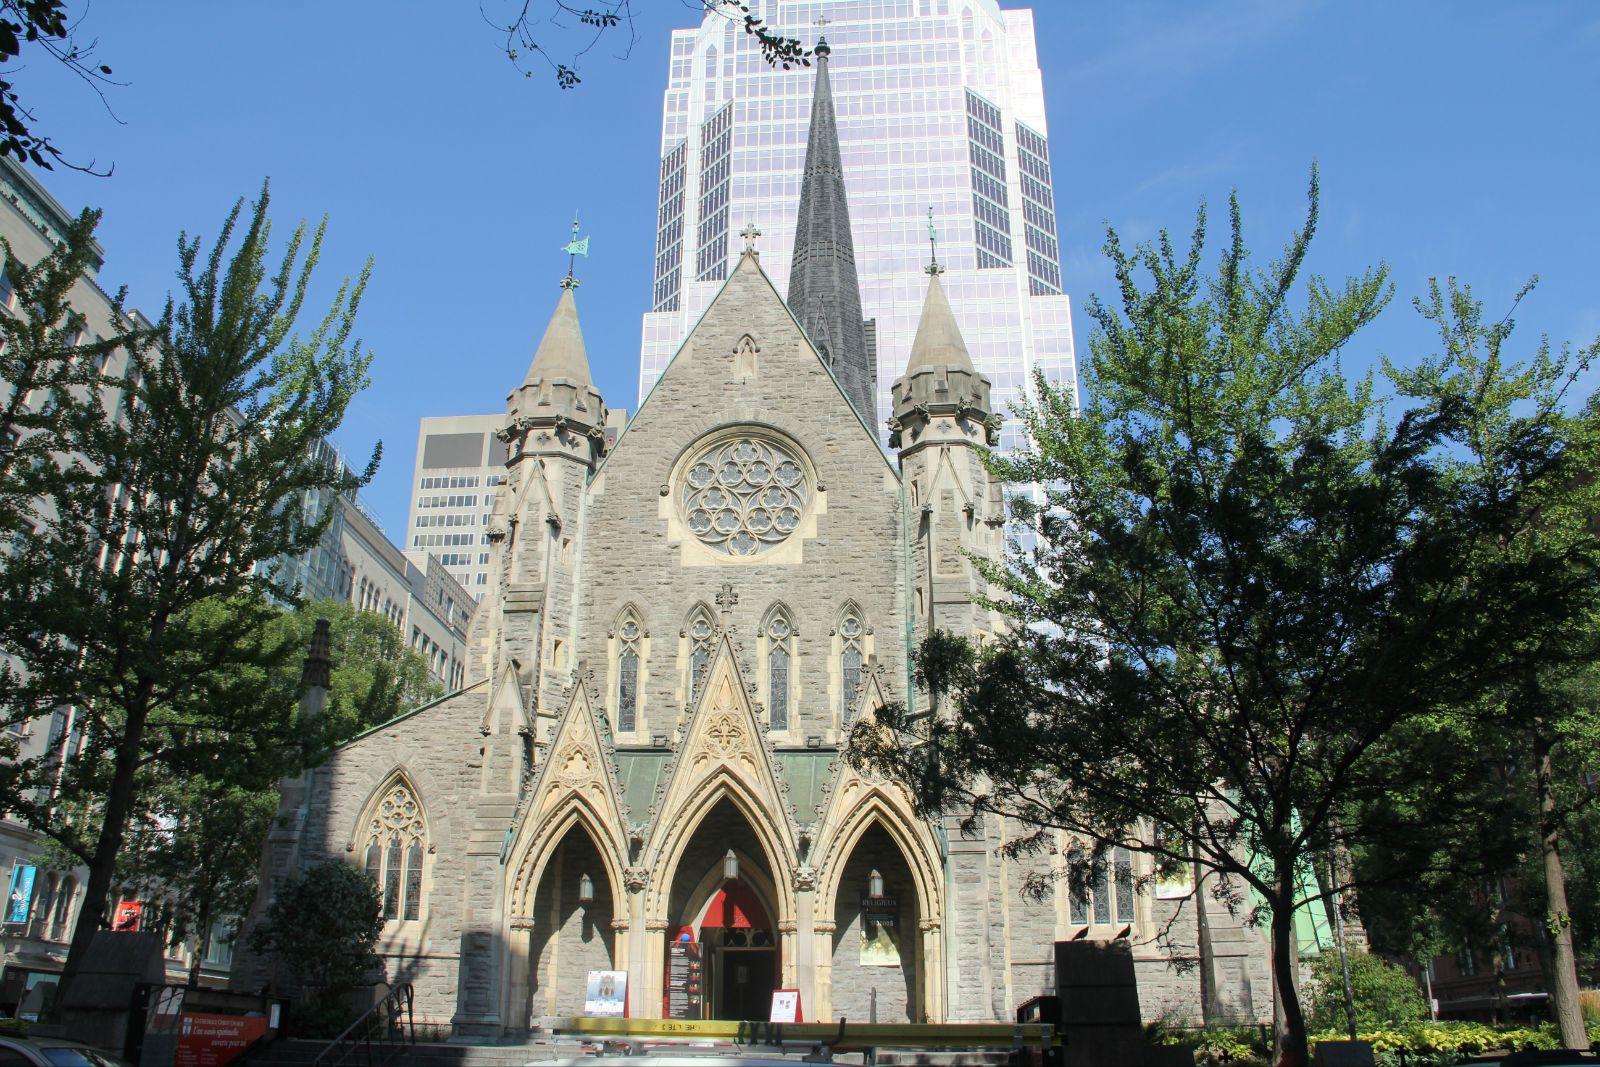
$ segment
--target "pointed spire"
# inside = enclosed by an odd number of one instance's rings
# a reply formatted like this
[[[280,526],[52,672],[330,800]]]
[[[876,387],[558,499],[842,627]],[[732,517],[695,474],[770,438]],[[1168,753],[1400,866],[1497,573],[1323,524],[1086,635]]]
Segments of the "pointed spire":
[[[563,284],[561,297],[536,351],[525,380],[525,385],[540,379],[565,379],[581,386],[592,386],[585,345],[578,319],[573,286]]]
[[[797,218],[788,294],[790,308],[824,356],[858,413],[872,421],[876,416],[876,367],[868,346],[862,311],[829,70],[830,47],[821,38],[814,49],[816,76],[807,151]]]
[[[976,373],[941,282],[942,268],[935,262],[927,269],[930,279],[921,315],[905,373],[909,375],[921,369],[934,367],[953,368]]]

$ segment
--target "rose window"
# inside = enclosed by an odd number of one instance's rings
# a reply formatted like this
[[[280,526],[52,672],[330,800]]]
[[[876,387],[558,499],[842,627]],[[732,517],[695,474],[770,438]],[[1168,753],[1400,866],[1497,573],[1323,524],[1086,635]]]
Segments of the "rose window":
[[[695,536],[715,550],[737,556],[753,556],[785,540],[799,525],[811,493],[802,464],[787,448],[765,437],[741,436],[722,439],[697,454],[684,473],[678,495],[681,515]]]

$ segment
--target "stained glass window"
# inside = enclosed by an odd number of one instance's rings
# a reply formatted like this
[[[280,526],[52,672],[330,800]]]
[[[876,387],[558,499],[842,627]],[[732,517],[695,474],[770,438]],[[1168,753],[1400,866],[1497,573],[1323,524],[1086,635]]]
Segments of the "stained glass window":
[[[426,829],[420,805],[409,786],[402,782],[396,784],[386,793],[368,822],[366,844],[363,855],[365,872],[380,888],[384,919],[415,919],[420,916],[423,891],[423,866],[426,847]]]
[[[1068,869],[1070,912],[1071,921],[1076,924],[1087,924],[1089,920],[1089,908],[1090,896],[1087,879],[1087,873],[1084,868],[1085,858],[1083,847],[1074,844],[1068,851]]]
[[[787,619],[778,613],[767,624],[767,636],[770,643],[769,649],[768,706],[770,714],[770,728],[777,731],[787,730],[789,717],[789,682],[791,655],[790,644],[792,629]]]
[[[705,679],[704,674],[709,665],[712,648],[713,627],[709,619],[700,613],[692,622],[688,631],[691,644],[688,687],[689,700],[692,705],[697,699]]]
[[[1114,869],[1116,904],[1116,917],[1118,922],[1131,922],[1135,919],[1133,874],[1131,854],[1127,848],[1117,848],[1114,854]]]
[[[631,618],[624,621],[617,634],[621,643],[618,658],[618,704],[617,729],[622,732],[631,732],[637,728],[639,653],[641,632],[637,622]]]
[[[767,437],[752,434],[721,438],[701,451],[686,467],[677,494],[680,513],[694,536],[715,550],[736,556],[756,555],[784,541],[798,527],[811,494],[804,466],[788,448]]]
[[[841,673],[840,720],[842,725],[849,725],[855,713],[863,661],[862,645],[863,627],[859,617],[852,612],[842,620],[838,630],[841,641]]]

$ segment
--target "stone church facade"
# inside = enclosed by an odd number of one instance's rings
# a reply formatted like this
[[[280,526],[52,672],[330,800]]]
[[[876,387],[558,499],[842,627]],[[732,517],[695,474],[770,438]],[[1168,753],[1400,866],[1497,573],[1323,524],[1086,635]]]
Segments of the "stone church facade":
[[[996,847],[1020,830],[989,819],[975,834],[918,816],[902,789],[851,770],[839,752],[850,725],[889,701],[927,703],[914,689],[908,652],[933,626],[982,637],[1001,621],[974,601],[985,585],[967,555],[1003,551],[1003,497],[981,462],[995,425],[987,380],[972,367],[934,264],[910,364],[894,385],[892,455],[852,401],[872,356],[839,325],[841,312],[859,325],[849,228],[822,47],[801,213],[827,214],[804,224],[805,306],[790,307],[763,272],[754,233],[727,282],[619,439],[605,449],[606,405],[591,381],[572,282],[568,279],[524,381],[507,398],[507,476],[492,505],[490,586],[471,624],[466,687],[352,740],[286,789],[281,817],[267,844],[259,911],[283,879],[330,856],[366,869],[383,889],[385,978],[414,984],[419,1013],[471,1034],[525,1030],[543,1017],[582,1014],[590,971],[625,971],[629,1014],[645,1019],[684,1010],[669,988],[675,944],[700,947],[704,1017],[766,1018],[772,989],[798,989],[803,1018],[930,1022],[1008,1019],[1022,1000],[1052,990],[1054,940],[1130,939],[1145,1018],[1271,1015],[1262,937],[1225,914],[1197,923],[1193,897],[1142,884],[1133,857],[1119,856],[1095,885],[1067,885],[1039,901],[1020,892],[1032,869],[1059,866],[1063,855],[1003,861]],[[240,954],[234,983],[251,989],[280,980],[273,961]]]

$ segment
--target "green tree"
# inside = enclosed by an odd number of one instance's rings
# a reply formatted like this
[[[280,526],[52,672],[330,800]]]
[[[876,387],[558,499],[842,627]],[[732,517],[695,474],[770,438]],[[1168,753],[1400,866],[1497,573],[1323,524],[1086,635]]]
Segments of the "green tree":
[[[1521,614],[1538,626],[1574,615],[1572,600],[1514,567],[1466,590],[1459,555],[1488,522],[1478,501],[1456,502],[1434,459],[1461,426],[1453,411],[1408,413],[1392,426],[1380,417],[1371,378],[1349,380],[1338,355],[1384,307],[1391,291],[1382,267],[1336,285],[1300,275],[1316,227],[1316,175],[1307,219],[1279,260],[1256,270],[1245,247],[1237,201],[1231,203],[1231,236],[1209,276],[1202,270],[1206,231],[1203,209],[1186,254],[1166,234],[1129,252],[1110,230],[1106,248],[1120,288],[1120,309],[1090,300],[1095,325],[1081,411],[1075,393],[1038,381],[1038,403],[1023,413],[1028,447],[986,460],[1001,480],[1046,486],[1043,508],[1017,501],[1016,518],[1036,525],[1036,547],[981,566],[1012,629],[984,648],[942,633],[929,636],[917,656],[920,682],[938,698],[938,714],[897,707],[853,732],[850,758],[906,782],[925,810],[1007,818],[1034,831],[1007,843],[1008,854],[1056,848],[1063,833],[1091,842],[1088,864],[1119,846],[1150,857],[1158,873],[1197,863],[1224,905],[1253,896],[1271,942],[1277,1062],[1295,1067],[1308,1061],[1293,918],[1297,908],[1360,887],[1349,863],[1323,884],[1306,887],[1297,874],[1335,849],[1356,850],[1374,840],[1409,844],[1396,854],[1421,863],[1418,843],[1458,813],[1449,793],[1468,763],[1439,712],[1468,704],[1509,670],[1498,621]],[[1384,878],[1414,878],[1417,872],[1397,865]]]
[[[327,860],[285,883],[276,894],[262,922],[250,932],[251,950],[276,957],[301,986],[310,1004],[310,1015],[320,1019],[343,1011],[350,991],[368,979],[378,963],[374,948],[383,924],[380,888],[363,872],[339,860]]]
[[[35,264],[20,261],[8,241],[0,238],[0,268],[11,287],[17,313],[0,315],[0,380],[10,389],[0,407],[0,541],[7,543],[30,531],[42,517],[39,507],[68,460],[57,449],[67,415],[88,404],[106,402],[108,381],[101,372],[120,349],[149,344],[152,331],[133,322],[126,313],[124,290],[114,296],[109,316],[115,328],[108,339],[92,338],[82,315],[71,308],[72,292],[92,270],[96,253],[94,236],[100,213],[87,210],[75,219],[52,250]]]
[[[1484,727],[1472,738],[1504,761],[1507,783],[1524,791],[1523,812],[1542,895],[1543,932],[1548,941],[1552,1004],[1562,1039],[1568,1047],[1586,1047],[1564,851],[1569,824],[1595,797],[1582,781],[1600,756],[1600,709],[1592,679],[1600,649],[1600,601],[1595,586],[1596,517],[1600,515],[1600,482],[1593,473],[1600,456],[1600,413],[1594,401],[1574,412],[1570,396],[1576,379],[1600,353],[1600,339],[1578,351],[1541,339],[1526,359],[1517,360],[1509,351],[1516,309],[1535,285],[1531,281],[1514,299],[1511,314],[1490,320],[1468,287],[1434,282],[1416,308],[1439,329],[1440,350],[1407,370],[1389,367],[1398,389],[1430,415],[1449,414],[1457,426],[1450,451],[1439,461],[1453,497],[1483,516],[1481,529],[1460,562],[1467,584],[1480,591],[1522,582],[1510,596],[1542,595],[1566,610],[1504,614],[1495,632],[1509,654],[1510,670],[1486,696]]]
[[[169,303],[153,347],[133,350],[119,405],[86,405],[63,422],[61,444],[76,470],[51,490],[47,515],[0,574],[0,650],[14,657],[22,669],[0,680],[0,706],[14,723],[51,709],[69,709],[85,740],[69,767],[56,767],[48,757],[9,763],[0,777],[0,804],[88,865],[85,903],[73,932],[62,985],[72,983],[94,932],[101,927],[128,824],[148,809],[145,771],[158,766],[182,780],[227,752],[234,781],[249,787],[280,772],[277,752],[296,731],[292,709],[225,698],[241,663],[269,671],[288,653],[270,637],[271,596],[292,598],[267,562],[311,549],[326,526],[295,505],[307,491],[350,493],[371,476],[377,451],[363,476],[352,476],[317,459],[315,445],[337,428],[352,397],[366,384],[369,358],[351,332],[367,274],[341,287],[328,313],[303,337],[292,333],[320,252],[323,229],[296,228],[275,271],[268,267],[268,198],[265,186],[240,234],[241,200],[204,256],[200,239],[179,239],[181,300]]]
[[[1362,1030],[1399,1026],[1422,1021],[1428,1013],[1421,989],[1407,972],[1368,952],[1352,952],[1348,958],[1358,1028]],[[1347,1023],[1341,965],[1336,952],[1325,952],[1313,961],[1311,969],[1311,987],[1308,1026],[1314,1031],[1342,1031]]]

